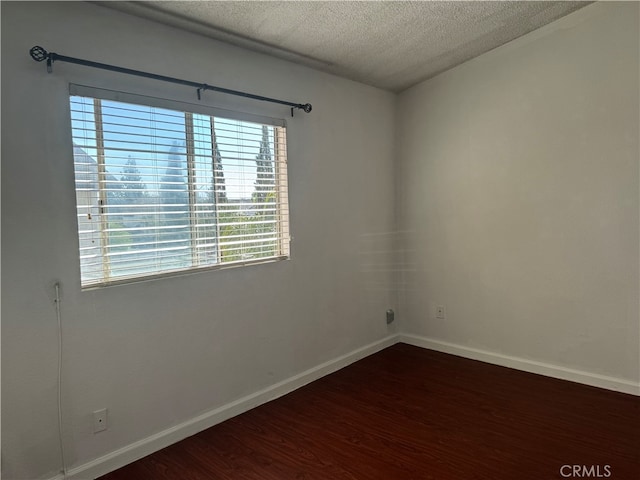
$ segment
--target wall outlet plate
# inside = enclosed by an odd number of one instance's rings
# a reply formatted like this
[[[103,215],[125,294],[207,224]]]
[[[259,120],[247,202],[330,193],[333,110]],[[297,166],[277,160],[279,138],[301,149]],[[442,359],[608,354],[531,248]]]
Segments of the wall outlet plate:
[[[392,324],[395,319],[395,314],[394,310],[390,309],[389,308],[386,312],[386,321],[387,325]]]
[[[94,434],[107,429],[107,408],[99,410],[93,412],[93,430]]]
[[[445,319],[446,317],[445,309],[444,305],[438,305],[436,308],[436,315],[435,315],[437,319]]]

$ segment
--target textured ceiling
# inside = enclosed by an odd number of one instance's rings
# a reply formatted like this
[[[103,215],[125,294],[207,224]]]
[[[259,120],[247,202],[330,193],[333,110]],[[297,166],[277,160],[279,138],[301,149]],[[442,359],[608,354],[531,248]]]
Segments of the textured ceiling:
[[[586,2],[524,1],[470,1],[464,2],[410,1],[153,1],[149,2],[94,2],[116,9],[209,36],[216,39],[292,61],[364,83],[397,92],[523,35],[590,3]]]

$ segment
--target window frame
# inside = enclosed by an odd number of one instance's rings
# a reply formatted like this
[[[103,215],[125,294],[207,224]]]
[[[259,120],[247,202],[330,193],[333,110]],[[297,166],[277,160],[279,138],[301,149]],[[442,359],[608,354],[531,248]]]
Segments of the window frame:
[[[136,105],[170,110],[185,113],[185,118],[198,114],[221,119],[252,123],[274,127],[273,142],[273,165],[277,200],[275,204],[276,214],[277,255],[268,257],[222,262],[219,229],[216,237],[217,262],[213,264],[198,265],[144,274],[132,274],[122,278],[103,275],[99,281],[88,281],[82,278],[82,268],[80,268],[80,285],[82,291],[198,273],[208,271],[279,262],[290,259],[290,245],[291,241],[290,228],[288,168],[286,121],[283,119],[230,110],[212,106],[118,91],[76,84],[69,84],[69,98],[76,96],[94,99],[119,102]],[[194,178],[189,158],[194,156],[193,125],[186,121],[185,125],[187,166],[189,201],[189,209],[192,214],[196,205],[194,194]],[[96,126],[96,140],[98,179],[101,184],[105,182],[106,175],[105,150],[102,134]],[[76,233],[78,240],[78,254],[81,241],[79,223],[77,189],[75,184],[74,189],[76,212]],[[98,187],[99,208],[105,205],[104,188]],[[101,259],[105,263],[105,243],[104,239],[101,243]],[[191,246],[189,250],[191,256],[196,255],[194,248],[194,238],[190,237]],[[189,215],[190,232],[194,231],[194,215]],[[108,235],[101,219],[100,236]],[[73,157],[74,179],[77,174],[75,157],[74,153]],[[215,198],[219,192],[214,187],[212,191]],[[218,210],[217,200],[213,209]],[[70,127],[73,124],[70,111]],[[81,267],[81,259],[78,255],[79,267]],[[214,184],[216,175],[212,173]],[[73,145],[73,132],[70,137]]]

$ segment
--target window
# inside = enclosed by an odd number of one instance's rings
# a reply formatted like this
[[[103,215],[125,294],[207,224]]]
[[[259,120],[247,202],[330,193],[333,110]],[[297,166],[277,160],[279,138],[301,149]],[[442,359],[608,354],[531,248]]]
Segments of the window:
[[[82,287],[104,285],[175,272],[288,258],[289,253],[288,207],[286,159],[286,134],[284,121],[217,110],[199,105],[186,104],[72,85],[70,99],[76,190],[79,249]]]

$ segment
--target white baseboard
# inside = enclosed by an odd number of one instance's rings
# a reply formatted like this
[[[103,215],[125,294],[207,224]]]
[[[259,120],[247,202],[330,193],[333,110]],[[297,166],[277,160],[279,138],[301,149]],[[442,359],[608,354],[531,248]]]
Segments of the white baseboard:
[[[581,371],[541,362],[510,356],[473,348],[416,335],[408,334],[399,334],[399,342],[475,360],[542,375],[625,393],[636,395],[640,395],[640,384],[628,380]]]
[[[411,334],[395,334],[312,368],[306,371],[257,392],[207,412],[180,424],[126,446],[103,456],[69,470],[66,476],[58,475],[48,480],[90,480],[115,470],[217,424],[291,392],[303,386],[399,342],[449,354],[524,371],[635,395],[640,395],[640,384],[626,380],[567,368],[478,349]]]
[[[84,464],[69,470],[65,478],[69,480],[89,480],[106,474],[168,446],[233,417],[291,392],[303,386],[388,347],[398,342],[398,335],[395,334],[312,368],[306,371],[257,392],[207,412],[180,424],[143,439]],[[62,476],[55,476],[52,480],[62,480]]]

